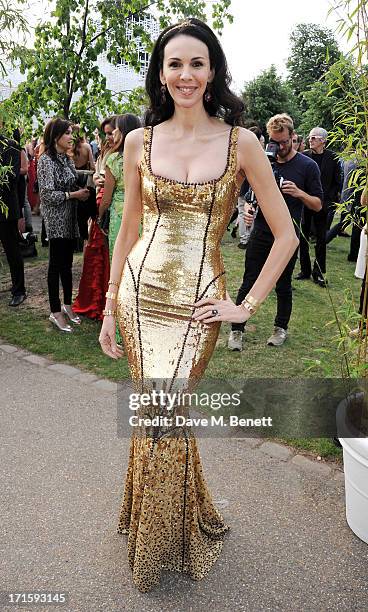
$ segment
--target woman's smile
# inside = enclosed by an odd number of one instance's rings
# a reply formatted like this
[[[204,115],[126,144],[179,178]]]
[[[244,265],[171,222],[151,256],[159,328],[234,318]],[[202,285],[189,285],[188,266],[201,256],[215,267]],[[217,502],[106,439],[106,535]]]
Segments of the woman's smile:
[[[192,95],[198,88],[194,86],[180,86],[180,85],[175,88],[180,92],[178,93],[180,93],[186,97],[188,97]]]

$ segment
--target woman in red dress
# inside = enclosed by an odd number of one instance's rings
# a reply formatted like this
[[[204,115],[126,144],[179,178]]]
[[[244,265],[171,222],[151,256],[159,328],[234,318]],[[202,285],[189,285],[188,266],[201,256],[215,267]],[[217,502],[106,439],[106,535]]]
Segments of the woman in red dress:
[[[82,274],[77,297],[73,305],[73,310],[77,313],[96,320],[102,320],[102,313],[105,303],[105,294],[108,288],[108,284],[110,268],[107,231],[97,223],[97,219],[93,219],[90,228],[88,241],[85,248]],[[113,134],[115,117],[110,117],[101,122],[101,130],[105,135],[105,142],[96,164],[96,172],[94,175],[94,180],[97,194],[96,198],[97,212],[102,201],[104,178],[104,170],[107,158],[113,145]]]

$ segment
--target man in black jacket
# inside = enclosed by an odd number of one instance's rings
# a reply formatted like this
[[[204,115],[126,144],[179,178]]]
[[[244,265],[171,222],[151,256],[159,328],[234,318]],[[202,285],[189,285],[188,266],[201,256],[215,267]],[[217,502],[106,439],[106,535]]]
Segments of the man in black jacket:
[[[16,142],[8,139],[0,133],[0,165],[9,169],[1,176],[0,187],[0,201],[2,205],[0,208],[0,240],[4,249],[10,269],[12,281],[12,297],[9,306],[18,306],[25,300],[26,296],[24,273],[24,265],[19,243],[19,232],[24,222],[23,221],[18,201],[17,185],[20,169],[20,150]],[[4,210],[4,204],[7,209],[6,213]]]
[[[326,232],[331,225],[335,210],[335,203],[338,199],[341,188],[341,169],[337,156],[331,151],[325,148],[328,134],[323,128],[317,127],[311,130],[309,137],[310,148],[302,153],[315,161],[320,169],[323,192],[323,202],[322,211],[316,212],[304,208],[300,240],[300,260],[301,272],[296,276],[297,280],[309,279],[311,275],[315,283],[322,287],[327,286],[323,277],[326,271]],[[312,269],[309,251],[309,242],[312,220],[313,219],[316,233],[315,256],[315,261]]]

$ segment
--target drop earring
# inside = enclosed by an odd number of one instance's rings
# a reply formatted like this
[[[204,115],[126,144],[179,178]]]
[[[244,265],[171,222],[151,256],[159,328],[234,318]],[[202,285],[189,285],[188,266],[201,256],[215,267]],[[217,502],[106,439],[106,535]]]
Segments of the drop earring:
[[[206,91],[204,95],[204,99],[208,104],[212,99],[212,95],[209,88],[210,88],[210,84],[208,82],[207,86]]]
[[[166,103],[166,86],[167,85],[163,84],[160,89],[161,93],[161,103],[164,104]]]

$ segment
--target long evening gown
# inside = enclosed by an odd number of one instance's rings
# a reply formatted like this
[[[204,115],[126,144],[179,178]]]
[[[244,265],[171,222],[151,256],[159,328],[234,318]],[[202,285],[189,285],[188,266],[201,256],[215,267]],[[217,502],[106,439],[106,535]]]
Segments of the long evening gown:
[[[204,297],[224,299],[226,294],[225,275],[220,244],[238,196],[236,181],[236,155],[238,128],[234,126],[230,132],[226,168],[218,179],[200,183],[185,183],[154,175],[151,168],[151,148],[154,128],[144,128],[144,153],[140,168],[143,209],[143,229],[141,238],[133,248],[125,264],[118,294],[118,320],[125,345],[132,377],[139,392],[148,392],[158,385],[167,392],[192,390],[202,375],[214,350],[221,323],[206,325],[192,320],[194,302]],[[203,476],[196,439],[188,426],[179,428],[133,428],[128,469],[118,528],[118,532],[128,534],[128,558],[136,587],[146,592],[159,583],[161,570],[174,570],[188,574],[193,580],[199,580],[206,575],[220,554],[224,536],[229,527],[215,507]],[[160,412],[160,407],[151,406],[142,412],[154,416]]]
[[[88,241],[84,253],[82,273],[79,285],[77,296],[73,304],[73,310],[77,313],[92,319],[100,320],[104,319],[102,313],[106,301],[105,294],[108,289],[108,283],[110,272],[110,267],[108,241],[107,237],[101,230],[95,218],[91,221]],[[100,204],[102,199],[103,191],[101,189],[96,199],[97,208]]]

